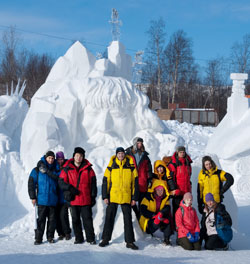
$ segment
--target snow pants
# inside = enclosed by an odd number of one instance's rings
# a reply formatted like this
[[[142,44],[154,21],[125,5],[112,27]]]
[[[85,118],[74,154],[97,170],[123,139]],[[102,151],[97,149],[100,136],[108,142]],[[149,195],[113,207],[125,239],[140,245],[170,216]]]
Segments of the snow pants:
[[[102,235],[102,239],[108,241],[112,240],[111,239],[112,234],[114,226],[114,223],[118,207],[118,203],[111,203],[107,206],[106,210],[106,214],[104,227]],[[124,238],[126,243],[131,243],[135,241],[133,227],[132,223],[131,206],[130,204],[122,204],[120,205],[122,210],[124,222]]]
[[[138,206],[136,203],[133,207],[132,205],[132,209],[134,212],[138,221],[139,221],[140,215],[140,205],[142,201],[145,196],[146,192],[139,192]]]
[[[70,224],[69,221],[68,204],[66,203],[62,204],[57,204],[56,209],[56,230],[58,234],[58,236],[64,236],[67,234],[71,234]]]
[[[48,206],[38,205],[38,213],[37,224],[37,228],[35,231],[35,239],[38,241],[42,241],[46,223],[46,219],[48,219],[47,222],[47,239],[54,238],[54,234],[56,226],[56,218],[55,207],[53,206]]]
[[[227,244],[223,242],[218,235],[210,235],[212,236],[207,236],[205,240],[205,249],[212,250],[220,249],[225,247],[226,245]]]
[[[148,222],[148,227],[147,225],[146,232],[149,234],[153,234],[155,232],[159,229],[164,233],[164,239],[169,239],[172,233],[171,229],[171,225],[170,224],[166,224],[162,222],[161,222],[157,225],[155,224],[153,219],[150,219]]]
[[[201,246],[200,241],[198,241],[194,243],[190,242],[188,238],[186,237],[181,237],[183,238],[178,238],[178,244],[183,248],[186,250],[201,250]]]
[[[76,241],[84,241],[83,233],[82,228],[82,223],[85,231],[86,237],[87,242],[91,242],[95,241],[95,235],[94,231],[92,213],[92,209],[90,205],[85,205],[87,206],[71,206],[72,223]],[[82,222],[81,221],[82,218]]]

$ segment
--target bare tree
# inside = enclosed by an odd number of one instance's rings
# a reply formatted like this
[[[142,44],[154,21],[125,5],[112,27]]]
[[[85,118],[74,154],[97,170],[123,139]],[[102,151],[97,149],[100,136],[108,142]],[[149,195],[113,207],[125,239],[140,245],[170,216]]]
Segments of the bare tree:
[[[193,63],[192,48],[192,41],[188,38],[183,30],[179,30],[173,34],[170,38],[170,40],[164,52],[165,56],[165,65],[166,71],[170,72],[172,87],[172,103],[174,103],[176,98],[177,90],[178,86],[177,85],[181,78],[186,78],[189,71]]]
[[[231,57],[233,66],[233,70],[240,73],[246,73],[250,72],[250,34],[248,34],[243,37],[243,41],[239,43],[240,42],[235,42],[231,49]]]
[[[161,18],[158,20],[152,20],[150,23],[150,27],[148,31],[146,33],[148,34],[149,38],[145,54],[146,54],[145,59],[146,66],[143,69],[142,76],[142,80],[143,80],[151,84],[157,85],[157,88],[159,92],[158,94],[160,106],[161,106],[162,83],[162,58],[164,47],[166,33],[164,20]],[[151,96],[153,96],[153,92],[151,92]]]

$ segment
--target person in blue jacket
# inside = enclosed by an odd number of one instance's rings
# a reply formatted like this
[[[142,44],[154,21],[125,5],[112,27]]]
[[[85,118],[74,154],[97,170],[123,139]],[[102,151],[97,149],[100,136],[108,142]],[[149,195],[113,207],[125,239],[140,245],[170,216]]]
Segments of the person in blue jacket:
[[[37,229],[35,231],[35,240],[34,244],[38,245],[42,243],[46,222],[47,218],[47,241],[50,243],[54,243],[54,236],[56,225],[56,221],[55,210],[58,200],[57,188],[60,171],[59,165],[55,159],[55,155],[53,151],[48,151],[41,159],[38,163],[36,167],[31,171],[28,182],[28,193],[33,205],[38,207]]]

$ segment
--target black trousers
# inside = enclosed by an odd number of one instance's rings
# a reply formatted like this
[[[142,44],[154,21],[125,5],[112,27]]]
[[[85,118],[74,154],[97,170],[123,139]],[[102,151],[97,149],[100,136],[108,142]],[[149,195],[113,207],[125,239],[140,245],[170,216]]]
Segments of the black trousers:
[[[146,231],[148,234],[152,234],[158,230],[159,228],[164,234],[164,239],[169,239],[169,237],[170,237],[172,233],[171,229],[171,225],[170,224],[166,224],[161,222],[157,225],[155,224],[153,219],[151,219],[148,221],[148,225]]]
[[[111,240],[111,238],[114,226],[114,223],[118,207],[118,203],[111,203],[107,206],[106,210],[106,214],[104,227],[102,235],[102,239],[107,241]],[[132,224],[131,205],[129,204],[121,204],[122,214],[123,212],[124,226],[124,238],[126,243],[130,243],[135,241],[134,236],[133,226]]]
[[[213,250],[221,248],[224,248],[226,245],[220,238],[218,235],[210,235],[212,236],[207,236],[205,240],[205,248],[209,250]]]
[[[76,241],[84,241],[84,239],[82,229],[82,222],[84,227],[87,242],[91,242],[95,240],[95,235],[94,231],[92,213],[92,209],[90,205],[85,205],[87,206],[71,206],[72,222],[72,223]],[[81,223],[81,219],[82,217],[82,221]]]
[[[174,226],[175,228],[175,214],[177,210],[179,207],[179,205],[181,201],[183,198],[183,196],[174,196],[172,199],[173,214],[173,218]]]
[[[70,224],[69,221],[68,204],[66,203],[62,204],[57,204],[56,209],[56,230],[58,234],[58,236],[64,236],[67,234],[71,234]]]
[[[38,213],[37,224],[37,228],[35,231],[35,239],[39,241],[42,241],[46,223],[46,219],[48,219],[47,222],[47,239],[50,238],[54,238],[54,234],[56,226],[56,218],[55,207],[53,206],[48,206],[38,205]]]
[[[199,241],[195,242],[196,243],[191,243],[187,237],[181,237],[183,238],[178,238],[178,244],[186,250],[201,250],[201,245]]]

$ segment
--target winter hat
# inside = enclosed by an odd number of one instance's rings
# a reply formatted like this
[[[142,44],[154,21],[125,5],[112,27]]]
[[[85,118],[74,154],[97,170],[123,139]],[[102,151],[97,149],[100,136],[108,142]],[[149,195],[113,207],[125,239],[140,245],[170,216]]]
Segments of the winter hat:
[[[207,193],[205,197],[205,201],[207,202],[212,201],[214,201],[214,198],[212,193]]]
[[[77,152],[78,153],[83,155],[84,158],[85,156],[85,150],[84,149],[80,147],[77,147],[74,149],[73,158]]]
[[[193,200],[193,197],[191,193],[189,192],[188,192],[184,194],[183,199],[184,201],[189,199],[192,200]]]
[[[56,159],[65,159],[64,154],[62,151],[60,151],[56,153]]]
[[[137,150],[137,143],[139,142],[143,143],[143,139],[139,137],[135,137],[133,140],[133,148],[136,152]]]
[[[158,185],[158,186],[153,189],[155,190],[164,189],[164,187],[160,185]]]
[[[46,158],[50,156],[53,156],[51,157],[55,158],[55,155],[53,151],[47,151],[45,155],[45,159]]]
[[[186,151],[186,150],[184,146],[178,146],[176,151],[178,152],[183,151],[187,152]]]
[[[118,152],[124,152],[125,154],[125,151],[123,147],[118,147],[116,150],[116,154],[117,156]]]

